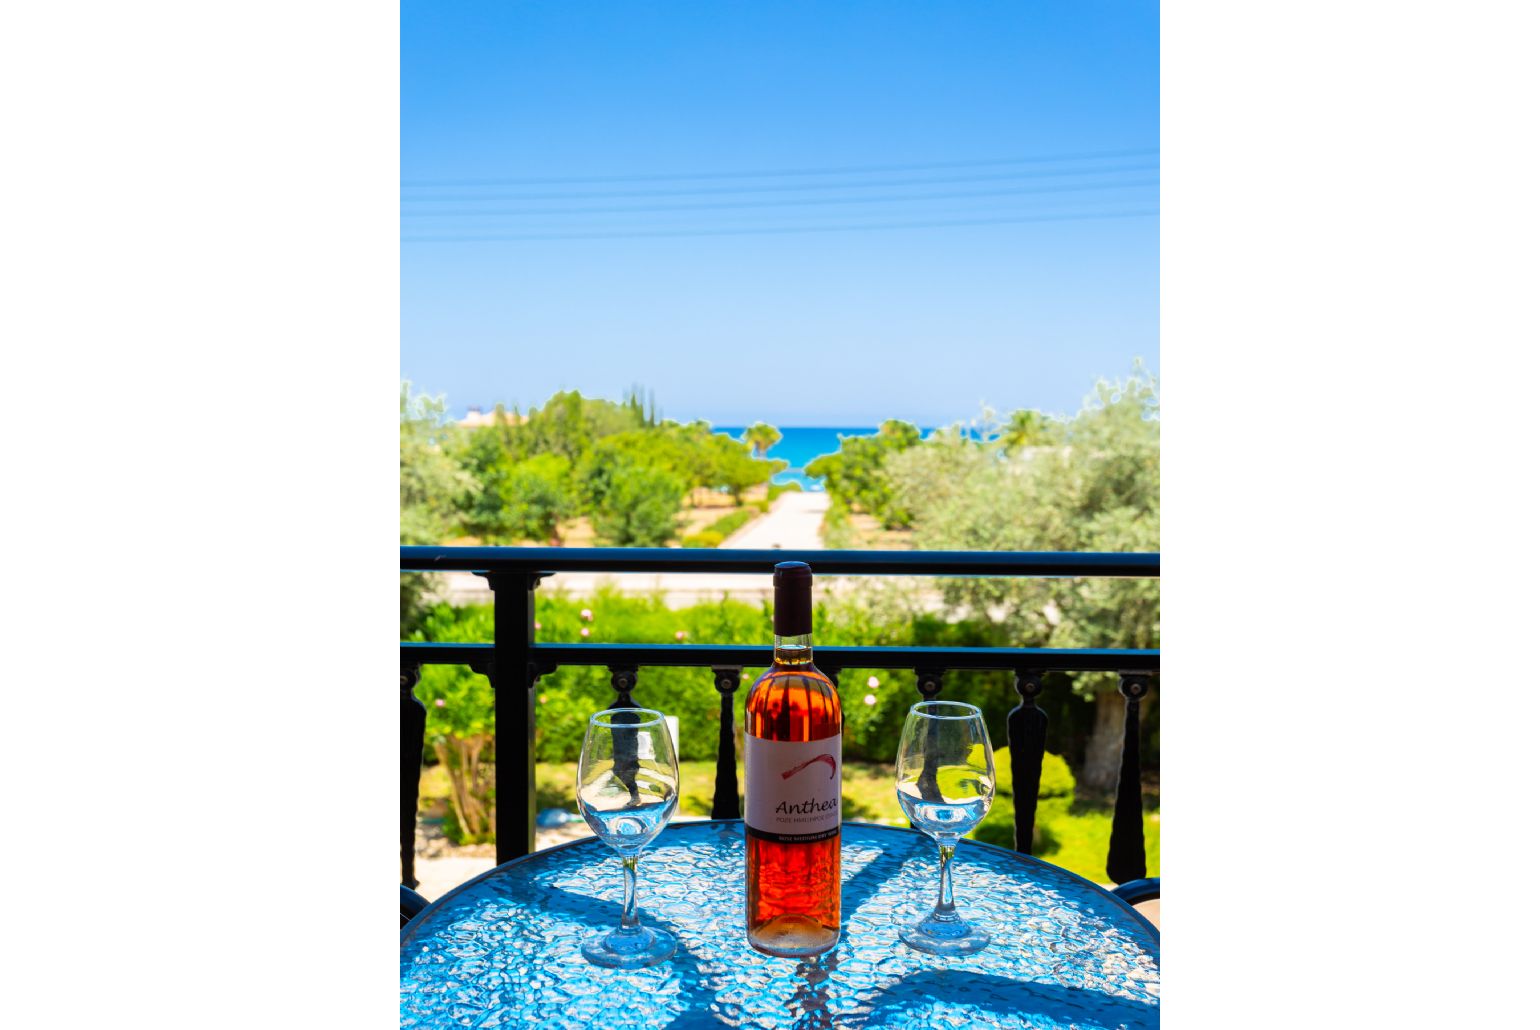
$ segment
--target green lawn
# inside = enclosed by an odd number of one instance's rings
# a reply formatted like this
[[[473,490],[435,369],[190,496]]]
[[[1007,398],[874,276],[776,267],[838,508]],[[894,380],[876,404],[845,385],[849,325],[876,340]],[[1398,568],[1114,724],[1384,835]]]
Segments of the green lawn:
[[[1111,806],[1058,800],[1041,803],[1038,814],[1041,853],[1037,856],[1101,884],[1107,881],[1105,868],[1111,821]],[[892,765],[850,762],[842,767],[843,818],[901,826],[909,825],[896,800]],[[539,764],[536,777],[537,808],[559,807],[575,812],[575,765]],[[714,762],[682,762],[681,813],[709,817],[715,780]],[[1159,876],[1159,810],[1145,812],[1145,830],[1148,876]],[[997,797],[991,814],[997,819],[1013,814],[1010,797]]]

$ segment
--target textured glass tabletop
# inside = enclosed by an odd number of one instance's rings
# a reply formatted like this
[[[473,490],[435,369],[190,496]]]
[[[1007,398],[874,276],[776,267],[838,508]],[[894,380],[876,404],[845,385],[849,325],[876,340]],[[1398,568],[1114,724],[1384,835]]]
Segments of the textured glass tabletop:
[[[445,895],[401,931],[401,1021],[403,1027],[794,1027],[1157,1027],[1159,935],[1135,911],[1093,884],[1058,867],[999,848],[963,841],[953,863],[959,911],[989,928],[995,938],[986,951],[964,958],[940,958],[913,952],[897,938],[900,926],[920,920],[934,902],[938,871],[936,849],[930,839],[912,830],[847,822],[842,833],[842,938],[836,949],[814,960],[772,958],[750,949],[744,937],[743,834],[739,821],[703,821],[671,825],[642,855],[639,873],[641,923],[666,928],[680,943],[674,959],[649,969],[622,971],[591,966],[578,952],[583,938],[618,927],[623,893],[619,859],[596,839],[585,839],[505,864]]]

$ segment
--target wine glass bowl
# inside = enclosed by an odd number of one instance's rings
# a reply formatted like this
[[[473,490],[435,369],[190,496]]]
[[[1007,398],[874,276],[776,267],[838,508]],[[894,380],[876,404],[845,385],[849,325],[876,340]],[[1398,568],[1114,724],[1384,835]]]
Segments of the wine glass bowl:
[[[940,857],[940,891],[935,909],[916,925],[901,932],[902,940],[915,950],[938,955],[972,954],[987,946],[991,937],[984,929],[969,923],[957,912],[953,901],[951,869],[953,854],[959,840],[982,820],[993,800],[995,779],[992,751],[982,713],[977,707],[960,702],[928,701],[912,705],[902,731],[897,758],[897,798],[913,826],[937,841]]]
[[[585,941],[581,952],[593,964],[614,968],[642,968],[665,960],[674,954],[676,944],[672,936],[659,929],[641,926],[636,908],[636,870],[639,853],[663,830],[677,809],[679,785],[678,765],[672,738],[662,714],[649,709],[623,708],[599,712],[590,719],[578,767],[578,805],[585,821],[599,839],[620,855],[625,884],[625,896],[620,929]]]

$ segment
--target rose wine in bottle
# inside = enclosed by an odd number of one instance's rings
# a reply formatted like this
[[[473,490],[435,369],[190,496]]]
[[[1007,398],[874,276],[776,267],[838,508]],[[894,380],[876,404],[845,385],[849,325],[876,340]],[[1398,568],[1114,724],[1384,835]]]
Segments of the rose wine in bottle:
[[[749,945],[762,952],[783,957],[811,956],[829,950],[838,942],[840,921],[840,833],[842,712],[835,685],[812,665],[811,567],[802,562],[782,562],[774,568],[774,664],[754,684],[746,698],[744,752],[745,774],[746,920]]]

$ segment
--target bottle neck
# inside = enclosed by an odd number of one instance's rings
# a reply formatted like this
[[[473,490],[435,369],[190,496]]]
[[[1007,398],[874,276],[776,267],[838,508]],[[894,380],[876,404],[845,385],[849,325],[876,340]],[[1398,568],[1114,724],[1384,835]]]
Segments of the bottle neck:
[[[812,654],[811,633],[806,634],[783,636],[778,634],[774,638],[774,663],[778,666],[809,666],[812,662]]]

